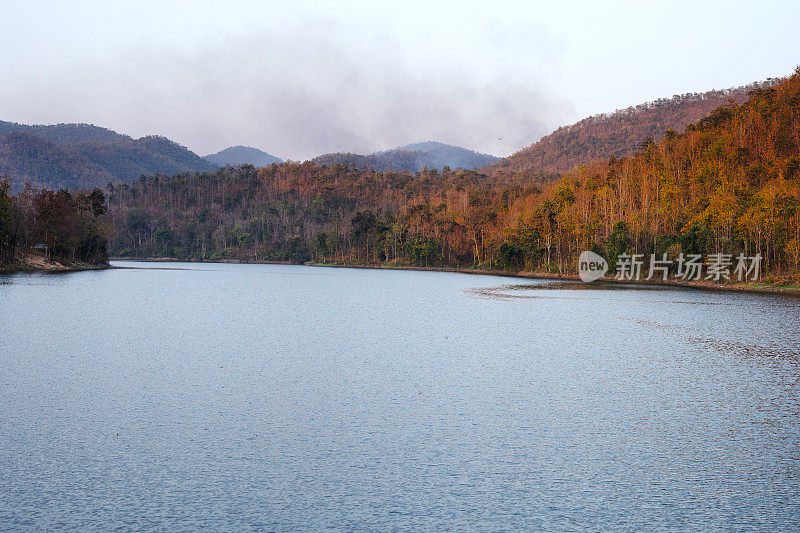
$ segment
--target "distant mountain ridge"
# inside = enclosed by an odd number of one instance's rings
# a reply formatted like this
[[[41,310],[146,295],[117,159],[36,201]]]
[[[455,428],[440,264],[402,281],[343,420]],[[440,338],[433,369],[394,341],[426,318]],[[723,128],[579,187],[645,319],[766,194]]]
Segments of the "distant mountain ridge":
[[[177,143],[161,136],[148,136],[136,139],[109,129],[87,124],[29,125],[0,121],[0,175],[11,177],[14,188],[20,190],[27,181],[36,186],[54,188],[103,188],[110,182],[130,182],[145,174],[172,174],[212,170],[217,166]]]
[[[102,127],[84,123],[61,123],[53,125],[29,125],[12,122],[0,121],[0,134],[14,132],[26,132],[60,145],[67,145],[94,142],[112,143],[133,140],[130,136],[118,133],[112,130]]]
[[[65,146],[59,145],[34,134],[23,131],[0,133],[0,175],[12,178],[12,188],[21,191],[26,181],[37,187],[47,186],[54,189],[71,187],[82,188],[104,187],[108,181],[112,181],[114,177],[110,172]]]
[[[324,154],[311,160],[315,163],[329,166],[339,163],[377,171],[404,171],[417,172],[425,168],[441,170],[445,166],[455,169],[459,168],[470,170],[490,164],[501,159],[495,156],[480,153],[464,148],[433,141],[427,141],[407,145],[366,155],[349,153],[338,153]]]
[[[660,140],[670,130],[680,133],[721,105],[744,102],[752,90],[771,86],[783,80],[769,80],[731,89],[679,95],[645,103],[612,113],[593,116],[556,130],[525,149],[503,159],[463,148],[432,141],[420,142],[369,154],[331,153],[315,157],[311,161],[320,165],[342,164],[383,172],[418,172],[425,168],[440,170],[445,167],[478,170],[484,173],[544,181],[563,173],[576,166],[613,157],[619,158],[632,154],[649,139]],[[136,139],[103,127],[87,124],[30,125],[0,121],[0,176],[11,176],[14,188],[20,190],[26,182],[52,188],[75,188],[104,187],[109,182],[130,182],[145,174],[167,174],[209,171],[219,166],[249,164],[260,167],[283,161],[279,158],[253,147],[233,146],[203,157],[164,137],[149,136]]]
[[[543,176],[566,172],[573,167],[613,156],[619,158],[631,154],[651,137],[657,143],[669,129],[681,134],[688,125],[697,122],[717,108],[731,102],[740,104],[747,100],[751,90],[772,85],[782,80],[770,79],[764,82],[729,89],[679,95],[641,104],[607,114],[591,116],[571,125],[561,127],[530,146],[481,169],[490,173],[534,173]]]
[[[239,145],[226,148],[214,154],[204,155],[204,159],[216,165],[223,166],[230,165],[234,166],[244,164],[251,164],[257,167],[267,166],[273,163],[282,163],[283,160],[256,148],[246,146]]]

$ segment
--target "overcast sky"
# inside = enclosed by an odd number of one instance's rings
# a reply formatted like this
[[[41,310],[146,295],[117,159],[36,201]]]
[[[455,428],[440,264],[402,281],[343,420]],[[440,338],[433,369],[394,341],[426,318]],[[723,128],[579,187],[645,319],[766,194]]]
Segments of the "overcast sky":
[[[57,2],[0,0],[0,119],[26,123],[88,122],[135,136],[162,134],[203,155],[236,144],[252,145],[279,157],[301,160],[330,151],[370,152],[418,141],[436,140],[502,156],[530,144],[556,127],[584,117],[675,94],[735,86],[771,77],[788,75],[800,61],[800,2],[656,2],[469,2],[405,1],[391,2],[269,2],[137,1]]]

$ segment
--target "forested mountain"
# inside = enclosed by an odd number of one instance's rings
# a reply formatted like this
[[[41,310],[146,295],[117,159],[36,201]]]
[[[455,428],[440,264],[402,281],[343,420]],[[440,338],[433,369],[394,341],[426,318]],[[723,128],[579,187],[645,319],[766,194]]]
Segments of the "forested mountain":
[[[554,174],[564,172],[578,165],[613,156],[618,158],[632,154],[647,139],[659,140],[670,130],[681,134],[688,125],[696,122],[718,107],[730,102],[741,103],[747,99],[749,91],[762,86],[769,86],[778,80],[769,81],[725,90],[718,90],[701,93],[690,93],[657,100],[607,114],[592,116],[568,126],[561,127],[532,145],[487,167],[485,172],[522,172],[536,175],[540,179],[552,179]]]
[[[151,136],[133,139],[104,128],[83,124],[36,125],[32,126],[0,121],[0,176],[12,177],[12,188],[20,192],[27,181],[38,187],[61,188],[103,188],[111,181],[130,181],[144,174],[174,174],[182,172],[213,170],[216,165],[200,157],[184,147],[163,137]]]
[[[541,199],[522,201],[510,210],[507,221],[518,220],[514,228],[518,242],[524,242],[525,232],[542,227],[551,233],[560,261],[572,262],[581,248],[605,249],[612,256],[625,249],[647,253],[727,253],[762,254],[771,273],[784,272],[797,281],[800,267],[800,70],[799,66],[793,76],[780,82],[751,90],[747,102],[719,107],[680,134],[668,131],[660,142],[647,141],[630,157],[600,161],[572,169],[544,192]]]
[[[88,160],[107,170],[118,181],[130,181],[144,174],[160,174],[173,175],[181,172],[209,170],[216,168],[214,164],[204,159],[182,146],[164,137],[156,136],[149,136],[118,143],[87,143],[74,146],[75,150]]]
[[[21,191],[24,187],[25,182],[30,182],[36,187],[47,186],[58,188],[83,188],[104,187],[110,181],[114,180],[114,175],[85,157],[68,146],[62,146],[27,132],[0,133],[0,176],[7,176],[13,178],[11,183],[14,190]]]
[[[213,173],[171,178],[148,177],[111,190],[109,220],[116,232],[111,244],[114,254],[130,256],[170,256],[193,259],[226,258],[245,260],[328,261],[476,267],[573,273],[579,251],[591,249],[613,258],[620,253],[728,253],[763,254],[768,275],[797,279],[800,266],[800,68],[793,76],[770,87],[753,89],[747,102],[722,106],[681,133],[667,132],[661,142],[645,141],[633,155],[621,159],[614,157],[572,169],[556,180],[542,185],[513,181],[503,174],[486,176],[473,171],[378,172],[337,164],[325,167],[308,162],[273,165],[267,168],[226,168]]]
[[[64,123],[52,125],[29,125],[10,122],[0,121],[0,133],[19,132],[26,132],[60,145],[65,145],[96,142],[109,143],[121,142],[131,140],[129,136],[117,133],[109,129],[89,124]]]
[[[204,159],[218,166],[249,164],[259,167],[282,162],[283,160],[258,149],[251,147],[238,145],[226,148],[214,154],[204,155]]]
[[[429,141],[404,146],[367,155],[347,153],[335,153],[322,155],[312,159],[315,163],[329,166],[338,163],[348,165],[354,165],[358,168],[380,171],[405,171],[416,172],[425,168],[441,170],[446,166],[452,169],[460,168],[469,170],[484,166],[500,159],[494,156],[483,154],[463,148],[436,142]]]

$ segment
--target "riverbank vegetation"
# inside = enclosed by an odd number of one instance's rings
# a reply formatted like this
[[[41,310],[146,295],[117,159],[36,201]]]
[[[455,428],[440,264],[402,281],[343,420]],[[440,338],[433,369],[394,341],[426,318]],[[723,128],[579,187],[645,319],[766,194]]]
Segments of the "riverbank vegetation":
[[[320,166],[309,162],[276,164],[260,169],[248,166],[174,177],[144,177],[130,185],[111,187],[108,220],[115,230],[110,243],[115,256],[339,263],[494,269],[516,271],[573,273],[579,252],[589,249],[611,258],[620,253],[763,254],[765,272],[773,279],[797,279],[800,266],[800,71],[784,81],[753,89],[745,102],[723,105],[679,134],[670,129],[658,143],[648,138],[631,157],[606,159],[575,167],[554,180],[543,181],[517,173],[483,173],[445,168],[414,173],[375,172],[344,165]]]
[[[18,195],[11,195],[10,179],[0,179],[0,270],[6,271],[23,270],[62,270],[81,269],[107,265],[108,261],[106,231],[103,226],[102,217],[106,211],[105,194],[99,189],[87,192],[71,192],[64,190],[55,191],[28,187]]]
[[[618,254],[703,254],[762,255],[767,281],[800,281],[800,69],[791,77],[752,87],[746,99],[733,100],[686,127],[684,132],[665,131],[658,142],[647,138],[628,156],[595,160],[559,174],[531,171],[424,169],[418,172],[380,172],[345,164],[283,163],[258,168],[248,165],[174,176],[144,176],[131,184],[109,184],[107,210],[103,191],[76,192],[27,189],[12,197],[7,179],[0,188],[0,263],[10,265],[38,252],[44,259],[103,264],[106,260],[106,232],[112,254],[121,257],[372,265],[472,269],[573,275],[578,254],[591,249],[613,262]]]

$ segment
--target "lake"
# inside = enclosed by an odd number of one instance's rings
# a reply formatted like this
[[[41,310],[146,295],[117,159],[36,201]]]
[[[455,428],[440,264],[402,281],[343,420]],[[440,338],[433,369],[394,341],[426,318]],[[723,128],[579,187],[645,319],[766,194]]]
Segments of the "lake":
[[[452,273],[262,265],[115,262],[120,269],[62,274],[0,275],[0,530],[190,530],[319,531],[466,530],[489,531],[576,530],[796,530],[800,521],[800,297],[662,288],[644,289]]]

